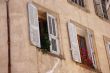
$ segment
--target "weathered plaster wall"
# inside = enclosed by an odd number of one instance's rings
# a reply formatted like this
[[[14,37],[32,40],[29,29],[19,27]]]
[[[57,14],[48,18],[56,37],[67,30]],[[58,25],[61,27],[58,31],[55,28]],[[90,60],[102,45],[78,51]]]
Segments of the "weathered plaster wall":
[[[8,47],[7,42],[8,44],[7,39],[7,18],[6,7],[6,3],[5,2],[1,2],[0,0],[0,73],[7,73],[8,71]]]
[[[70,19],[76,22],[93,30],[95,35],[96,44],[97,50],[97,55],[99,59],[98,65],[99,63],[100,67],[99,68],[101,69],[102,73],[110,73],[110,69],[108,63],[106,53],[103,39],[103,35],[107,36],[108,38],[110,35],[110,24],[107,22],[102,20],[98,17],[95,14],[93,4],[93,0],[87,0],[87,4],[89,11],[87,12],[83,10],[76,6],[72,5],[67,2],[67,0],[33,0],[33,1],[36,5],[38,4],[59,14],[59,21],[58,28],[60,35],[59,39],[60,38],[61,53],[65,58],[65,60],[60,60],[58,66],[55,66],[58,68],[55,68],[55,73],[97,73],[92,70],[87,69],[77,64],[73,61],[72,62],[69,46],[69,42],[67,30],[67,23]],[[11,37],[11,53],[12,73],[45,73],[52,69],[52,68],[55,64],[57,61],[56,57],[53,57],[53,56],[49,54],[43,55],[42,52],[39,51],[39,49],[31,45],[29,39],[29,32],[28,21],[27,6],[28,0],[10,0],[9,4],[10,10],[9,8],[10,14],[10,19],[11,17],[10,23],[11,33],[10,31]],[[0,17],[4,15],[3,20],[0,19],[0,26],[4,26],[0,29],[2,31],[0,34],[0,40],[5,43],[0,43],[1,44],[0,46],[3,52],[1,53],[0,52],[0,57],[4,57],[6,54],[7,48],[6,43],[7,40],[6,35],[7,37],[6,30],[6,22],[5,18],[6,18],[4,13],[6,12],[5,9],[5,5],[4,7],[1,3],[0,5]],[[4,67],[7,63],[4,61],[8,61],[6,60],[0,59],[1,60],[3,60],[3,63],[0,64],[2,64],[5,62]],[[1,13],[1,10],[4,11],[2,15]],[[1,66],[0,67],[5,69],[6,68]],[[5,73],[6,72],[1,72],[1,69],[0,71],[1,73]],[[4,56],[2,53],[5,52]],[[2,39],[3,37],[5,40],[5,41]],[[3,71],[5,71],[4,69]]]

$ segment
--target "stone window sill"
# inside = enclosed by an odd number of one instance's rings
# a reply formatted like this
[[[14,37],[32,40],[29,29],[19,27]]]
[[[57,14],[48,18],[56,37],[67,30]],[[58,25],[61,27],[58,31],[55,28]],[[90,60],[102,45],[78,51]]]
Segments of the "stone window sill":
[[[47,53],[43,53],[43,52],[40,50],[42,49],[37,47],[39,51],[41,51],[43,55],[44,54],[45,55],[46,54],[51,56],[56,57],[62,60],[65,60],[65,57],[61,54],[58,55],[50,52],[48,51]]]

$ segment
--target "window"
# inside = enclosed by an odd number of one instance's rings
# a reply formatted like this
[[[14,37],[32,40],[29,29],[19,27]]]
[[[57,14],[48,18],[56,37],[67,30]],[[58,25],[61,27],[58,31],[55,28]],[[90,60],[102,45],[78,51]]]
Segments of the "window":
[[[89,29],[78,26],[73,24],[74,23],[69,22],[68,25],[68,29],[70,42],[70,46],[72,54],[72,56],[73,60],[79,63],[81,63],[87,66],[92,68],[96,68],[96,61],[94,51],[95,53],[94,48],[94,43],[93,32]]]
[[[28,2],[28,7],[29,19],[30,37],[31,43],[35,46],[40,48],[45,51],[50,51],[51,53],[59,55],[59,48],[58,44],[59,46],[58,39],[57,28],[56,17],[55,17],[52,15],[43,10],[41,10],[34,5],[35,4],[29,3]]]
[[[70,2],[74,3],[82,7],[85,7],[84,0],[70,0]]]
[[[108,19],[108,16],[106,6],[106,0],[94,0],[94,4],[96,13],[98,16],[103,18]]]

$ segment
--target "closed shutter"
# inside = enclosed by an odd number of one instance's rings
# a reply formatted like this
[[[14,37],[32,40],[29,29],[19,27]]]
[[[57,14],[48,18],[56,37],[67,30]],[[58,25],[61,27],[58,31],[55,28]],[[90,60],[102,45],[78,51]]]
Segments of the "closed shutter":
[[[30,38],[31,42],[34,46],[41,47],[40,42],[40,35],[39,28],[38,15],[38,11],[36,7],[37,6],[35,6],[30,2],[29,4],[28,2],[28,7],[29,21],[29,26],[30,34]]]
[[[56,18],[50,14],[48,13],[47,12],[47,16],[48,30],[49,34],[50,46],[50,52],[56,54],[60,54],[59,46],[58,39],[57,29]]]
[[[95,6],[95,10],[97,15],[101,17],[105,16],[103,14],[103,12],[101,0],[94,0],[95,5],[94,3]]]
[[[75,25],[69,22],[68,25],[68,29],[70,42],[71,47],[70,45],[71,48],[73,60],[77,62],[81,63],[80,51],[79,48],[77,36],[76,27]]]
[[[87,43],[88,47],[88,52],[89,50],[88,54],[89,52],[89,57],[92,61],[94,68],[98,67],[96,65],[96,61],[94,48],[94,43],[93,32],[91,30],[87,29],[87,39],[88,45]]]

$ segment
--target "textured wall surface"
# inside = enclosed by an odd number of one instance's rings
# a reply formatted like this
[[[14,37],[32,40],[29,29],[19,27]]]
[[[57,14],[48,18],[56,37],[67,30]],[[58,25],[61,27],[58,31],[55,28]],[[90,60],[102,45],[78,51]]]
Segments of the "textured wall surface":
[[[88,69],[78,64],[77,64],[73,61],[72,60],[69,46],[69,42],[67,30],[67,22],[71,20],[70,19],[77,23],[93,30],[94,31],[96,46],[96,53],[98,61],[98,69],[103,73],[110,73],[110,70],[107,57],[104,43],[103,36],[110,37],[110,23],[109,23],[104,20],[103,20],[96,16],[95,12],[94,11],[93,0],[87,0],[87,8],[88,10],[86,11],[79,7],[75,5],[72,5],[65,0],[33,0],[34,3],[37,7],[37,4],[54,12],[58,14],[59,17],[58,30],[59,35],[60,43],[61,54],[64,56],[65,60],[62,60],[49,54],[41,54],[43,53],[39,51],[39,48],[35,48],[37,47],[31,45],[29,39],[29,33],[27,7],[28,0],[10,0],[9,4],[10,20],[10,24],[11,32],[10,30],[11,38],[11,65],[12,73],[52,73],[48,71],[51,71],[55,65],[54,73],[98,73],[93,70],[89,69]],[[0,47],[0,73],[7,73],[7,39],[6,18],[6,14],[5,4],[0,4]],[[64,33],[65,31],[65,35]],[[2,65],[3,63],[3,67]]]
[[[6,7],[6,3],[2,2],[4,3],[0,3],[0,73],[7,73],[8,71],[8,51],[7,38],[7,18]]]

